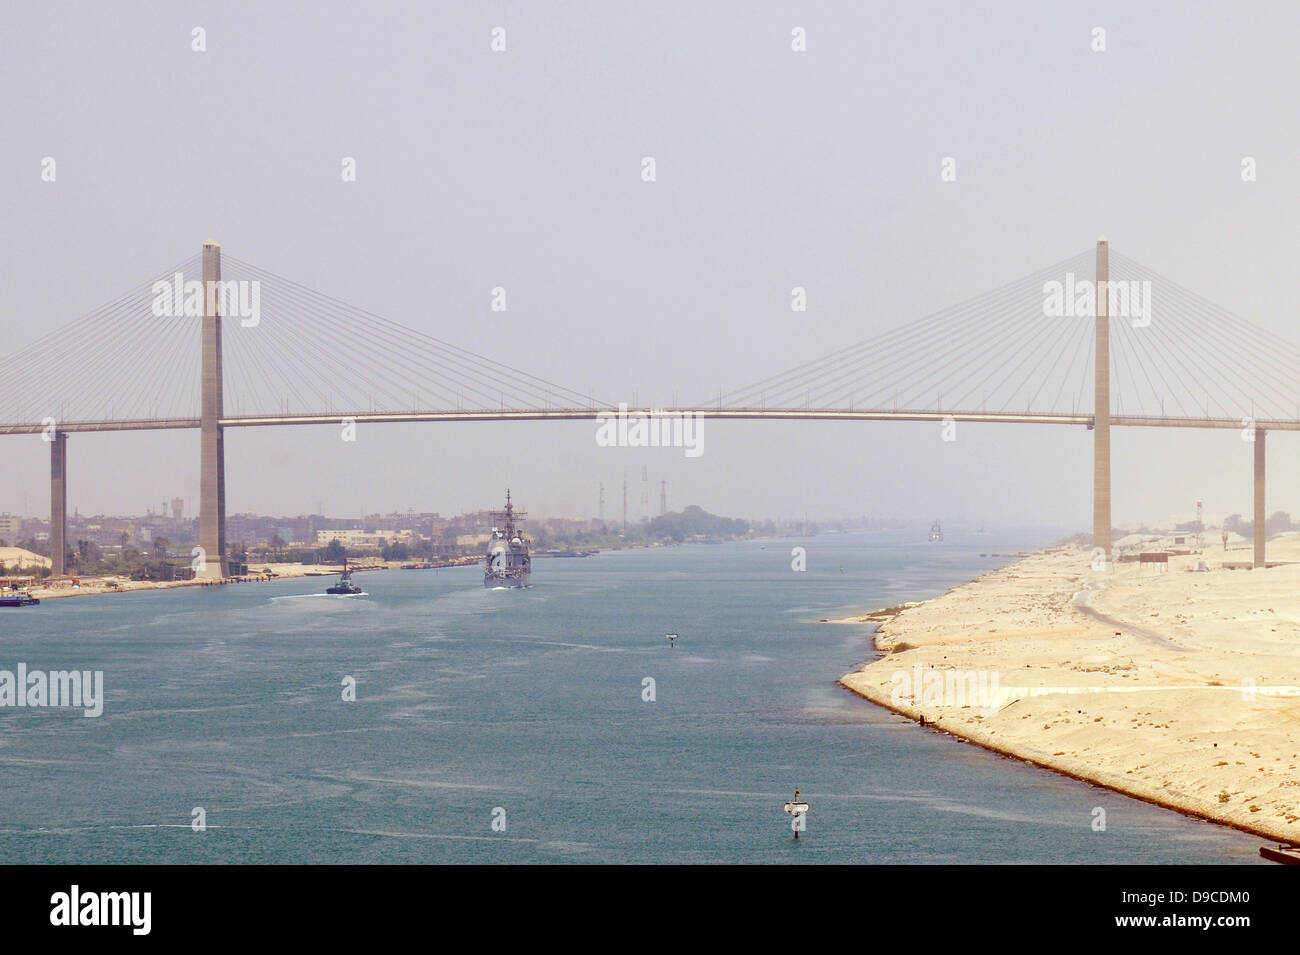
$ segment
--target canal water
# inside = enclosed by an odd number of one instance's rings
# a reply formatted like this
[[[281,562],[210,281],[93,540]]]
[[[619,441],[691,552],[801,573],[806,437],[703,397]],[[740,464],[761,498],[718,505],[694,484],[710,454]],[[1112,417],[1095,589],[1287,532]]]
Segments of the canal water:
[[[104,671],[104,713],[91,719],[74,709],[0,708],[0,863],[1255,863],[1259,839],[1156,808],[977,749],[881,710],[836,686],[836,679],[874,654],[867,627],[826,625],[818,620],[937,594],[1007,561],[987,555],[1041,546],[1056,536],[1042,531],[950,534],[935,545],[918,529],[612,552],[585,559],[538,559],[527,591],[485,591],[480,568],[358,573],[367,598],[322,597],[328,578],[49,600],[37,608],[0,611],[0,669]],[[797,787],[812,807],[798,842],[781,807]],[[794,547],[805,548],[807,571],[791,570]],[[1094,807],[1106,809],[1106,832],[1092,830]]]

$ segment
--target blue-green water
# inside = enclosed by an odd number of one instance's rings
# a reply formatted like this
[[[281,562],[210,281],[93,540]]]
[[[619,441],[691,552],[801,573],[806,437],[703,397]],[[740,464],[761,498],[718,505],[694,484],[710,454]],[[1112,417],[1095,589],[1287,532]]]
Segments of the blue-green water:
[[[873,655],[867,628],[818,624],[820,618],[933,595],[1003,562],[978,554],[1042,545],[1048,535],[950,536],[942,545],[926,544],[923,530],[617,552],[582,560],[537,560],[529,591],[484,591],[479,568],[361,574],[368,598],[316,597],[324,578],[45,601],[39,608],[0,611],[0,668],[104,670],[106,704],[99,719],[60,709],[0,709],[0,861],[77,863],[240,862],[823,862],[850,863],[1041,862],[1257,862],[1258,839],[1193,820],[985,752],[877,709],[835,685],[837,678]],[[812,806],[806,832],[795,842],[781,806],[797,786]],[[808,572],[791,572],[793,546],[807,548]],[[355,677],[357,702],[344,702],[341,680]],[[1108,813],[1105,833],[1090,829],[1098,805]],[[205,810],[207,831],[190,828],[195,807]],[[495,808],[505,809],[505,832],[492,829]],[[647,676],[655,681],[655,701],[642,700]],[[663,636],[681,634],[675,650]]]

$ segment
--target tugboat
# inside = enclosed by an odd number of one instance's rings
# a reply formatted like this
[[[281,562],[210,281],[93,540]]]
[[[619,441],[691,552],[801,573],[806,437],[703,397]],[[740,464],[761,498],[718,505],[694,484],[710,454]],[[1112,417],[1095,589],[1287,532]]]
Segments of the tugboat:
[[[332,595],[340,595],[351,596],[360,595],[364,592],[359,586],[352,582],[352,571],[348,568],[346,557],[338,583],[328,588],[326,593]]]
[[[929,534],[929,542],[939,542],[943,541],[943,533],[939,521],[936,519],[931,528]]]
[[[504,511],[492,512],[494,524],[485,559],[484,586],[489,589],[508,589],[529,587],[531,563],[529,552],[529,542],[516,527],[516,520],[522,522],[525,512],[514,512],[508,488],[506,505]]]

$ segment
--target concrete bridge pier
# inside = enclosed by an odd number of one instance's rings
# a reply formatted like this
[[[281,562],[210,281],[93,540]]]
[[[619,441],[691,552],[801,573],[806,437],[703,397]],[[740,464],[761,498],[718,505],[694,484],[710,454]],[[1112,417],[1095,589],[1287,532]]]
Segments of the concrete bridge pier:
[[[66,451],[67,433],[55,431],[50,439],[51,447],[51,514],[50,521],[51,571],[54,576],[67,575],[66,512],[67,497],[66,490]]]
[[[203,563],[195,576],[219,580],[227,575],[226,527],[223,430],[220,421],[223,415],[223,385],[220,297],[215,291],[215,283],[221,282],[221,257],[219,244],[211,241],[203,243],[203,267],[204,313],[202,321],[200,495],[199,541],[203,551]]]
[[[1253,538],[1254,552],[1253,567],[1258,568],[1266,568],[1265,551],[1266,540],[1265,521],[1265,429],[1256,428],[1254,432],[1254,456],[1253,483],[1254,505],[1254,531]]]
[[[1093,547],[1102,549],[1109,566],[1112,548],[1110,430],[1109,374],[1110,368],[1109,341],[1108,286],[1109,281],[1108,240],[1103,236],[1097,240],[1096,251],[1095,387],[1094,402],[1094,440]]]

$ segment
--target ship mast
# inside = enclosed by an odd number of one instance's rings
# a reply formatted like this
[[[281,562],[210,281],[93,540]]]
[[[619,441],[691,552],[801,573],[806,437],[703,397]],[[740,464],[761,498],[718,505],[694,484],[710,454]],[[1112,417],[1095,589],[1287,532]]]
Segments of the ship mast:
[[[507,490],[507,502],[504,510],[499,512],[493,512],[493,518],[501,517],[502,521],[502,532],[508,541],[521,536],[517,531],[515,525],[515,516],[509,488]],[[521,520],[525,516],[525,512],[518,512]]]

